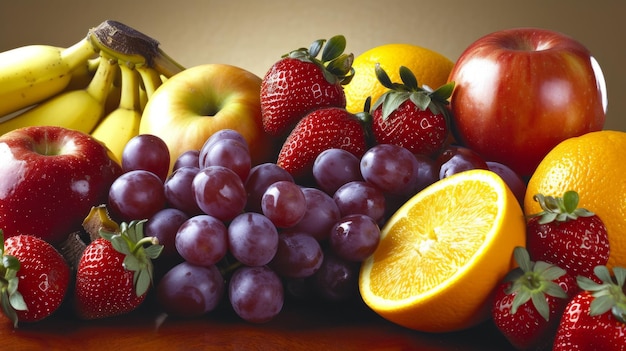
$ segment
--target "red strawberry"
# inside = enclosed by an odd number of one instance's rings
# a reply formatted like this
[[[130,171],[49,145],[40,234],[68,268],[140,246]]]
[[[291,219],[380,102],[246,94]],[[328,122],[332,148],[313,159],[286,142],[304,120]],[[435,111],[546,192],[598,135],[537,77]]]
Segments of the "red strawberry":
[[[415,154],[421,154],[429,156],[433,155],[443,147],[450,134],[448,111],[448,100],[454,88],[453,82],[444,85],[433,91],[426,87],[420,87],[413,73],[404,66],[400,67],[400,75],[403,83],[393,83],[380,65],[376,64],[375,68],[378,79],[382,85],[389,89],[372,105],[372,133],[377,143],[382,144],[394,144],[404,147]]]
[[[324,40],[318,40],[312,43],[309,49],[301,48],[293,51],[286,55],[272,66],[262,80],[260,98],[263,127],[266,132],[274,136],[285,136],[293,126],[310,111],[322,107],[346,107],[346,100],[342,85],[347,84],[351,79],[354,72],[352,67],[353,55],[343,53],[347,42],[343,36],[339,35],[328,40],[322,53],[321,60],[316,58],[324,44]]]
[[[601,219],[593,213],[583,208],[577,208],[580,196],[574,191],[566,191],[562,198],[547,196],[540,194],[535,195],[534,199],[538,201],[543,211],[532,215],[527,224],[527,239],[526,246],[532,259],[547,261],[565,269],[574,277],[581,275],[594,279],[593,268],[598,265],[606,265],[609,258],[609,244],[607,230]]]
[[[562,268],[542,261],[531,261],[527,251],[521,247],[517,247],[514,251],[514,255],[519,267],[510,272],[504,282],[496,288],[492,310],[492,315],[495,325],[516,349],[525,350],[534,350],[549,349],[556,333],[560,318],[568,302],[578,291],[575,278],[570,275]]]
[[[277,164],[289,172],[294,178],[298,178],[310,175],[314,161],[322,151],[332,148],[338,148],[346,150],[360,158],[365,152],[367,147],[365,130],[360,119],[343,108],[332,107],[319,109],[310,113],[299,122],[288,136],[278,155]]]
[[[94,240],[87,246],[78,264],[74,297],[76,310],[79,317],[85,319],[92,319],[103,318],[127,313],[133,310],[143,302],[152,283],[153,267],[151,259],[158,257],[162,249],[162,245],[158,245],[153,237],[143,237],[143,225],[145,220],[120,224],[120,233],[111,233],[101,232],[102,237]]]
[[[37,237],[29,235],[19,235],[8,238],[6,242],[0,229],[0,256],[3,260],[0,264],[0,297],[4,314],[13,322],[14,327],[18,327],[18,321],[31,322],[42,320],[56,311],[63,301],[69,284],[70,276],[70,269],[62,255],[52,246],[47,242]]]
[[[600,284],[580,275],[577,280],[580,287],[583,291],[576,295],[568,304],[561,318],[552,351],[572,351],[595,350],[609,351],[616,350],[626,350],[626,296],[623,289],[626,278],[626,269],[619,267],[612,268],[615,278],[615,282],[611,276],[607,266],[598,266],[593,269]]]

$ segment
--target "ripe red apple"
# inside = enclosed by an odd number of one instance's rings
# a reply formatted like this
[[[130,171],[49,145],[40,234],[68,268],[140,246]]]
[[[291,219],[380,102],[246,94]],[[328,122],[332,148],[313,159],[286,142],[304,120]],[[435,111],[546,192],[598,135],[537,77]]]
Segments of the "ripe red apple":
[[[0,226],[6,237],[22,234],[29,234],[37,236],[53,244],[58,244],[72,232],[80,229],[84,220],[92,206],[106,203],[109,188],[115,178],[121,174],[121,167],[110,158],[109,151],[101,143],[84,133],[59,127],[41,126],[17,129],[0,136]]]
[[[450,101],[457,138],[464,144],[482,155],[485,159],[505,164],[522,176],[529,176],[549,150],[565,139],[603,128],[607,104],[606,86],[599,64],[585,47],[573,38],[557,32],[533,28],[517,28],[491,33],[472,43],[460,56],[454,66],[449,78],[456,86]]]
[[[140,126],[140,133],[157,135],[166,142],[170,151],[171,168],[180,154],[190,150],[199,150],[207,139],[216,132],[223,129],[233,129],[242,134],[248,143],[253,163],[257,164],[270,161],[275,157],[277,145],[263,130],[261,118],[260,99],[261,78],[242,68],[224,64],[201,64],[187,69],[173,76],[160,86],[150,98],[144,110]]]

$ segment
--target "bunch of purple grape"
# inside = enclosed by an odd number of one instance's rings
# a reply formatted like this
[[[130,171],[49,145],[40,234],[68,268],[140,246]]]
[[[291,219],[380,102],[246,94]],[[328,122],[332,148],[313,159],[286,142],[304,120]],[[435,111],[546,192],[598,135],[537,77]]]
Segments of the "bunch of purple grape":
[[[413,195],[439,179],[467,169],[488,167],[481,158],[467,150],[450,146],[438,159],[416,155],[399,146],[384,144],[374,145],[360,159],[342,149],[329,149],[320,154],[313,165],[311,181],[307,184],[297,181],[286,171],[273,163],[252,165],[248,144],[242,135],[233,130],[226,129],[213,134],[199,150],[188,150],[176,159],[170,172],[170,156],[166,144],[156,136],[142,134],[129,141],[122,156],[123,173],[111,186],[108,205],[112,216],[120,222],[146,218],[145,235],[157,237],[164,249],[157,263],[167,267],[157,281],[156,297],[160,305],[167,313],[183,317],[200,316],[213,310],[224,300],[228,300],[236,314],[246,321],[258,323],[268,322],[281,312],[287,296],[302,298],[312,296],[332,301],[342,301],[358,297],[358,278],[360,263],[374,252],[380,239],[380,230],[386,219]]]

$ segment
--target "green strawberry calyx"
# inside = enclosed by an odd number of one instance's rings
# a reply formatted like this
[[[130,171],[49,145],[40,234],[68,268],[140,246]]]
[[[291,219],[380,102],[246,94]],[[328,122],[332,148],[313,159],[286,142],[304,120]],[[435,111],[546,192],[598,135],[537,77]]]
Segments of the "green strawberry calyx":
[[[433,90],[429,87],[424,85],[420,87],[416,78],[412,71],[408,68],[402,65],[399,69],[399,73],[402,83],[394,83],[378,62],[375,66],[375,72],[379,82],[388,90],[379,97],[372,107],[373,111],[382,104],[382,117],[384,121],[406,101],[409,100],[421,111],[425,111],[429,109],[433,115],[442,115],[446,118],[446,122],[449,122],[449,114],[447,106],[455,86],[455,82],[449,82]]]
[[[300,60],[300,61],[313,63],[321,69],[325,78],[330,84],[334,84],[338,82],[342,85],[348,84],[352,79],[355,72],[352,64],[354,60],[354,56],[352,53],[348,54],[344,53],[346,46],[346,38],[342,35],[337,35],[332,37],[327,41],[323,39],[316,40],[311,44],[309,48],[300,48],[292,51],[282,56],[283,58],[287,57]],[[322,54],[320,60],[317,57],[321,50]]]
[[[125,256],[123,263],[125,269],[134,272],[133,279],[136,295],[140,296],[147,292],[149,288],[153,283],[153,272],[154,270],[152,260],[158,258],[163,249],[163,245],[160,245],[155,237],[144,237],[143,226],[147,220],[136,220],[129,223],[120,223],[120,232],[108,232],[104,230],[100,230],[100,235],[106,240],[110,241],[114,249]]]
[[[4,254],[4,235],[2,230],[0,228],[0,257],[2,261],[0,265],[0,301],[4,314],[12,321],[15,328],[18,328],[18,320],[17,311],[27,311],[27,306],[21,294],[18,290],[19,277],[17,277],[17,273],[20,269],[21,265],[17,257]]]
[[[581,289],[590,292],[594,298],[591,303],[590,308],[590,316],[600,315],[610,311],[615,318],[622,323],[626,323],[626,296],[623,289],[626,278],[626,269],[621,267],[613,267],[614,280],[608,268],[602,264],[594,268],[594,274],[602,281],[598,283],[589,278],[582,276],[577,276],[577,283]]]
[[[542,211],[538,213],[530,215],[530,217],[540,217],[538,224],[545,224],[555,222],[563,222],[576,219],[579,217],[590,217],[595,215],[594,213],[584,208],[578,208],[579,196],[577,192],[572,190],[569,190],[564,193],[562,197],[545,196],[541,194],[534,195],[533,199],[538,202],[542,209]]]
[[[515,314],[519,308],[530,300],[538,313],[547,321],[549,320],[550,308],[545,296],[547,295],[559,298],[567,298],[568,296],[561,286],[554,281],[566,274],[565,270],[555,265],[542,261],[532,262],[526,249],[522,247],[516,247],[514,250],[514,257],[517,262],[519,267],[511,272],[507,277],[507,281],[511,283],[505,291],[506,294],[515,294],[513,299],[510,313]]]

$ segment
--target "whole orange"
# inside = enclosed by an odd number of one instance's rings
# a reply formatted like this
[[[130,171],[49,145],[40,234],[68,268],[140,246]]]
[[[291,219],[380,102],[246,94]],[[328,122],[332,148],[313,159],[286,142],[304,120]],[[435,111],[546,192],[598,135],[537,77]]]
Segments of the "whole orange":
[[[426,85],[434,89],[446,83],[454,63],[442,54],[420,46],[401,43],[393,43],[374,47],[362,53],[355,58],[352,66],[355,70],[355,74],[351,82],[344,87],[346,98],[346,110],[355,113],[363,111],[365,101],[370,95],[373,103],[388,89],[379,83],[375,73],[375,66],[378,62],[393,82],[401,82],[399,71],[400,66],[406,66],[414,73],[420,86]]]
[[[525,214],[530,215],[541,211],[539,204],[533,200],[533,196],[538,193],[551,196],[561,196],[567,190],[576,190],[580,197],[579,207],[583,207],[597,214],[607,227],[610,247],[609,267],[619,266],[626,267],[626,175],[626,163],[624,159],[626,155],[626,133],[619,131],[603,130],[564,140],[550,151],[540,163],[529,181],[524,201]]]

